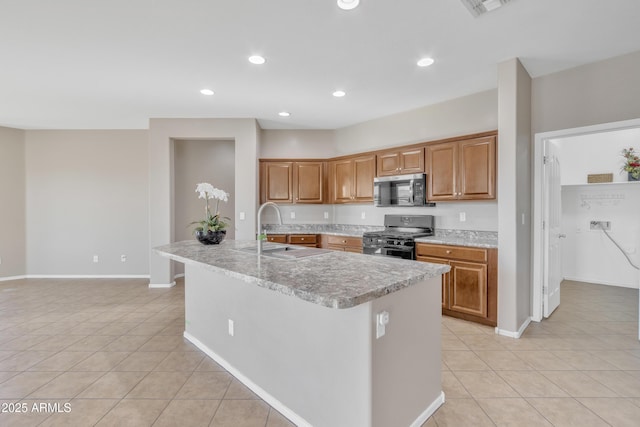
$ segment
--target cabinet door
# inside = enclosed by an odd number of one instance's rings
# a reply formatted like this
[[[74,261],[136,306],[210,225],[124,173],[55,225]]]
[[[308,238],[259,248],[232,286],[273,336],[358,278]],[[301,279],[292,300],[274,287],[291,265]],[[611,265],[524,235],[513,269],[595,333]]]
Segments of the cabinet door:
[[[446,273],[442,275],[442,309],[449,309],[450,307],[449,291],[450,285],[450,273]],[[417,256],[416,258],[418,261],[449,265],[449,261],[442,259],[423,256]]]
[[[449,291],[449,305],[451,310],[485,318],[487,317],[487,268],[486,264],[471,263],[454,261],[450,261],[451,271]]]
[[[457,196],[456,180],[457,172],[457,156],[458,146],[457,142],[451,142],[431,145],[426,148],[428,192],[427,199],[431,201],[444,200],[454,200]]]
[[[331,172],[332,200],[333,203],[348,203],[352,201],[353,175],[353,164],[351,160],[340,160],[332,162]]]
[[[400,159],[400,174],[409,174],[422,173],[425,171],[424,166],[424,148],[419,148],[417,149],[406,150],[399,153]]]
[[[371,155],[372,156],[364,156],[353,159],[353,172],[354,176],[353,185],[353,200],[357,202],[373,202],[373,183],[375,175],[375,156]]]
[[[264,162],[260,164],[262,168],[261,191],[261,203],[269,201],[280,203],[293,203],[293,173],[292,175],[293,166],[293,162]]]
[[[294,199],[295,203],[323,203],[324,199],[323,190],[324,162],[296,162],[293,169],[294,195]]]
[[[486,137],[459,142],[459,199],[495,199],[495,189],[496,137]]]
[[[382,153],[377,156],[377,176],[385,176],[396,175],[400,174],[401,163],[400,152],[395,152]]]

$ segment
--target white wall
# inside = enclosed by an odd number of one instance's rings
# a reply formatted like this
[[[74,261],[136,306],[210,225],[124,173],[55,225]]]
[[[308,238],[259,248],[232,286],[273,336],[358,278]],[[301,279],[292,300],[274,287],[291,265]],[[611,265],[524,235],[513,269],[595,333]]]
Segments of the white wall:
[[[30,130],[25,132],[26,150],[26,196],[27,273],[31,275],[148,275],[148,230],[146,226],[148,214],[148,187],[147,132],[143,130],[73,131],[52,131]],[[93,263],[93,255],[98,255],[99,263]],[[123,254],[128,257],[124,264],[120,258]]]
[[[337,156],[335,144],[335,130],[261,130],[261,136],[259,158],[327,158]]]
[[[26,189],[25,178],[25,154],[24,131],[10,128],[0,127],[0,261],[0,279],[26,275],[26,235],[25,196]]]
[[[499,252],[498,259],[498,329],[504,334],[513,335],[526,325],[531,314],[531,157],[531,78],[518,59],[512,59],[498,64],[499,98],[499,134],[497,174],[499,204],[498,209],[499,218],[498,237]]]
[[[583,135],[567,138],[558,139],[561,165],[561,185],[587,184],[587,174],[613,173],[613,182],[627,182],[629,173],[620,170],[625,162],[621,154],[623,148],[633,147],[640,153],[640,128],[633,128],[601,133]]]
[[[498,105],[497,90],[491,90],[404,112],[336,130],[336,151],[339,155],[356,153],[370,150],[440,139],[479,132],[495,130],[498,126]]]
[[[638,272],[631,267],[623,255],[601,230],[590,230],[590,220],[611,221],[611,236],[629,255],[636,265],[640,265],[640,258],[638,237],[640,230],[638,215],[640,211],[640,183],[621,184],[562,186],[562,231],[568,236],[562,243],[563,275],[565,279],[608,285],[638,288]]]
[[[547,132],[638,118],[640,117],[640,97],[637,89],[640,85],[640,51],[578,67],[534,79],[532,83],[532,125],[534,133]]]
[[[627,184],[627,172],[619,172],[624,161],[620,153],[623,148],[635,147],[640,150],[640,129],[636,128],[557,139],[561,168],[562,198],[562,228],[567,237],[562,243],[563,275],[565,279],[609,285],[638,288],[637,271],[632,268],[620,252],[601,230],[590,230],[590,220],[612,221],[610,234],[630,255],[637,265],[640,264],[638,253],[640,243],[637,238],[640,227],[638,216],[640,209],[640,184]],[[613,173],[613,180],[620,184],[587,184],[587,175],[593,173]]]

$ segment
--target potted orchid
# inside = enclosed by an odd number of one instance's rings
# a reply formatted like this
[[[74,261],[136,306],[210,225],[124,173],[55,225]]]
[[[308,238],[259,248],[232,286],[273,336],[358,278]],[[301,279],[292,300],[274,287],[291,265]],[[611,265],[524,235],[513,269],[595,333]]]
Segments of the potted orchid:
[[[625,159],[625,163],[622,169],[623,170],[628,172],[628,181],[640,181],[640,159],[639,155],[635,152],[633,147],[627,149],[626,148],[622,150],[622,155]]]
[[[218,189],[207,183],[201,183],[197,185],[195,192],[199,194],[198,198],[205,200],[205,219],[200,221],[193,221],[190,225],[197,225],[194,230],[197,240],[204,244],[219,244],[226,236],[226,227],[230,218],[226,217],[221,217],[218,209],[220,201],[227,202],[230,195],[223,190]],[[216,199],[216,204],[214,214],[210,209],[209,200]]]

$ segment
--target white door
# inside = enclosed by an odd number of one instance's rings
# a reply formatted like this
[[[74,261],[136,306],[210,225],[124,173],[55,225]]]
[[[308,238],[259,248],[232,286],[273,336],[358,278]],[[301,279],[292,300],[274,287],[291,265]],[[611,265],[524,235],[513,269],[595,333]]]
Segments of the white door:
[[[545,186],[544,207],[544,270],[543,293],[543,313],[546,318],[560,305],[560,283],[562,279],[562,260],[560,239],[565,237],[561,230],[561,188],[560,165],[557,153],[557,144],[552,141],[546,141],[544,149],[545,162],[544,167]]]

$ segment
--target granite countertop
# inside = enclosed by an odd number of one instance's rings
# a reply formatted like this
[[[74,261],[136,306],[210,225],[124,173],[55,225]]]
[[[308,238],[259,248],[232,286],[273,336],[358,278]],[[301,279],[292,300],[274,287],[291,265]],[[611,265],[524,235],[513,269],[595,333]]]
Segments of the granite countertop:
[[[486,248],[490,249],[498,247],[498,232],[482,231],[460,230],[440,230],[436,229],[434,236],[424,237],[414,239],[418,243],[426,243],[452,245]]]
[[[445,265],[410,261],[392,257],[383,257],[336,251],[329,251],[320,255],[291,260],[287,260],[258,255],[240,251],[244,248],[256,248],[257,241],[243,241],[225,240],[219,245],[205,246],[193,240],[179,242],[154,248],[155,252],[162,256],[187,264],[194,265],[230,276],[287,295],[293,296],[309,302],[336,309],[350,308],[448,272],[450,267]],[[278,245],[273,243],[265,243],[265,247]]]
[[[498,232],[486,231],[439,229],[436,228],[434,236],[416,238],[417,242],[487,248],[498,248]],[[362,237],[364,232],[371,231],[379,231],[385,228],[382,226],[369,226],[337,224],[292,224],[278,225],[270,224],[265,226],[268,234],[322,234],[357,237]]]
[[[384,230],[383,226],[350,225],[346,224],[286,224],[280,225],[272,224],[268,224],[264,226],[268,234],[321,234],[342,236],[355,237],[362,237],[364,232],[371,231],[375,231]]]

